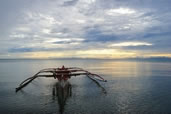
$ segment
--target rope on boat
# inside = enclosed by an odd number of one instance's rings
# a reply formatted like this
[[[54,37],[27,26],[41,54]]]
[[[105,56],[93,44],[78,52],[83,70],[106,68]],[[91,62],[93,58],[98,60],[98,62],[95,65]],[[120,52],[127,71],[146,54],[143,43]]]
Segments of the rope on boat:
[[[88,75],[86,76],[98,85],[97,86],[101,88],[104,94],[105,93],[106,95],[107,92],[104,87],[101,86],[99,82],[95,79]]]

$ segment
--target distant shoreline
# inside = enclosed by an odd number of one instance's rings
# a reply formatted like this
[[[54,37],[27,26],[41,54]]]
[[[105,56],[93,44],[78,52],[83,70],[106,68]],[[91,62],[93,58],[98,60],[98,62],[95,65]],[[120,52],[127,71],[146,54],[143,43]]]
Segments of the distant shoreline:
[[[148,58],[124,58],[118,59],[104,58],[0,58],[0,60],[102,60],[117,61],[141,61],[139,62],[143,61],[156,62],[171,62],[171,58],[167,57],[150,57]]]

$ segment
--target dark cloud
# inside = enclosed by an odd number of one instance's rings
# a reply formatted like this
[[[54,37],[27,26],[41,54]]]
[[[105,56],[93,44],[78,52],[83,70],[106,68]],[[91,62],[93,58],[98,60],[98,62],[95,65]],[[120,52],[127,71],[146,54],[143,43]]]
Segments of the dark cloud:
[[[63,6],[73,6],[79,1],[77,0],[71,0],[69,1],[65,1],[63,4]]]
[[[13,53],[20,52],[33,52],[34,49],[32,48],[12,48],[7,51]]]
[[[107,35],[109,34],[104,34],[100,32],[95,30],[96,31],[90,31],[87,33],[86,34],[85,38],[86,36],[86,40],[83,42],[103,42],[101,43],[105,42],[116,41],[120,39],[120,38],[114,35],[111,34]]]

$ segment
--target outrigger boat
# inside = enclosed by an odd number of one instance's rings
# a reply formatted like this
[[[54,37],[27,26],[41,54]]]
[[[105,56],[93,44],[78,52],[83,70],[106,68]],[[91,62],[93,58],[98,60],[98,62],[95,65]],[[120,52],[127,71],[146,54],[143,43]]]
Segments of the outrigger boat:
[[[80,76],[85,75],[87,76],[94,81],[99,85],[97,81],[97,80],[100,81],[106,82],[106,80],[100,76],[96,74],[91,73],[88,71],[81,68],[75,67],[71,67],[67,68],[63,66],[60,68],[49,68],[41,70],[33,76],[28,78],[22,82],[19,86],[19,87],[16,88],[16,92],[20,90],[31,82],[35,79],[39,77],[51,77],[55,79],[58,79],[59,82],[64,82],[66,81],[73,76]]]

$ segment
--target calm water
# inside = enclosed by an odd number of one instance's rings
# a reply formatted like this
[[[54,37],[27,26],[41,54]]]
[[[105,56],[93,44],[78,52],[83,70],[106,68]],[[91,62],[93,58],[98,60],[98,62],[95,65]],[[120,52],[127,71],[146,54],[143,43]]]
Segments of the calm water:
[[[116,114],[139,114],[143,113],[150,114],[158,114],[163,113],[167,114],[171,113],[171,63],[163,62],[140,62],[118,61],[92,60],[0,60],[0,114],[11,113],[45,113],[52,114],[50,113],[79,114],[105,114],[103,113],[111,114],[115,113]],[[28,77],[31,76],[40,70],[44,68],[53,67],[59,67],[63,65],[70,67],[74,66],[83,68],[95,73],[99,74],[109,81],[107,83],[101,82],[100,81],[101,87],[85,76],[73,77],[68,82],[68,87],[65,91],[63,95],[52,95],[54,88],[61,90],[57,87],[58,83],[56,80],[47,78],[39,78],[35,80],[23,89],[17,93],[15,93],[15,89],[18,85],[21,82]],[[107,93],[104,93],[103,89],[104,87]]]

